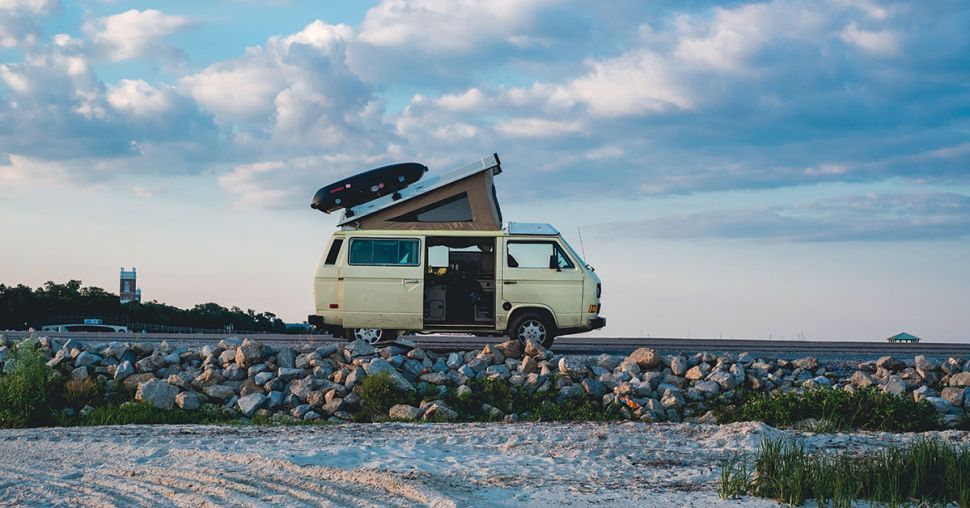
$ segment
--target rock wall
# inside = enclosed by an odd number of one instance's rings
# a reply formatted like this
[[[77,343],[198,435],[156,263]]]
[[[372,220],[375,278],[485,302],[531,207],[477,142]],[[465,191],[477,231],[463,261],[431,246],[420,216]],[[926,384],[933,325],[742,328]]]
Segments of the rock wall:
[[[251,339],[225,339],[217,345],[193,349],[162,344],[114,342],[94,345],[42,337],[33,339],[49,358],[48,365],[72,379],[96,378],[109,384],[118,382],[135,392],[135,399],[162,408],[198,409],[202,404],[217,404],[239,412],[243,417],[280,415],[307,420],[349,421],[360,404],[360,387],[364,377],[384,372],[402,389],[444,394],[451,385],[468,394],[471,379],[502,379],[531,393],[553,391],[560,400],[590,397],[606,407],[615,407],[624,418],[651,421],[679,421],[705,416],[714,398],[739,391],[803,390],[817,387],[850,390],[873,386],[886,392],[930,402],[947,424],[956,425],[970,410],[970,363],[952,357],[941,363],[921,356],[906,362],[889,357],[859,364],[853,374],[840,375],[811,357],[791,361],[753,356],[747,353],[718,355],[706,352],[688,356],[662,356],[652,349],[640,348],[628,356],[602,354],[596,358],[555,355],[532,341],[524,345],[510,341],[480,350],[435,354],[404,340],[376,349],[366,343],[328,344],[312,349],[273,348]],[[389,418],[452,420],[460,416],[440,400],[426,400],[418,407],[400,404],[390,409]],[[494,418],[516,420],[518,416],[490,406],[482,411]],[[5,361],[14,345],[0,339],[0,362],[7,371],[11,366]]]

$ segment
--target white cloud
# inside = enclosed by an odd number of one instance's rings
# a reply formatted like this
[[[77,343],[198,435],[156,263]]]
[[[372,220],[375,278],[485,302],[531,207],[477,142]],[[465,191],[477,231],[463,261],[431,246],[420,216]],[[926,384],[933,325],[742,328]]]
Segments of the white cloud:
[[[890,30],[868,31],[860,29],[855,22],[851,22],[840,34],[842,40],[867,52],[882,56],[893,56],[897,54],[899,50],[899,42],[897,36]]]
[[[582,124],[576,121],[563,121],[551,120],[540,118],[515,118],[501,122],[498,126],[498,130],[503,134],[510,137],[535,138],[548,138],[580,133],[584,130]]]
[[[107,101],[114,109],[128,113],[134,117],[143,119],[159,116],[169,111],[173,105],[173,97],[176,93],[174,87],[164,86],[157,88],[142,80],[133,80],[123,79],[116,85],[108,88]]]
[[[48,12],[54,8],[59,3],[55,0],[0,0],[0,11],[16,11],[29,12],[38,14]]]
[[[692,109],[695,105],[687,86],[681,82],[665,59],[649,50],[637,50],[618,57],[592,62],[592,69],[590,73],[569,83],[566,87],[569,96],[586,104],[593,115],[610,117],[633,116],[673,109]]]
[[[93,42],[103,48],[109,58],[119,61],[140,57],[165,48],[159,44],[160,39],[190,25],[192,20],[182,16],[169,15],[153,8],[142,11],[132,9],[125,12],[110,16],[99,18],[85,25],[84,30],[91,38]]]
[[[367,12],[361,26],[360,41],[380,47],[398,47],[405,46],[431,52],[450,53],[468,52],[479,48],[483,43],[501,41],[517,46],[534,44],[543,40],[530,35],[535,25],[541,18],[540,12],[548,6],[563,3],[558,0],[543,0],[524,2],[513,0],[464,0],[457,2],[450,0],[384,0]]]
[[[11,186],[31,184],[36,185],[50,184],[65,179],[68,173],[67,169],[63,164],[11,154],[5,158],[0,158],[0,183]]]

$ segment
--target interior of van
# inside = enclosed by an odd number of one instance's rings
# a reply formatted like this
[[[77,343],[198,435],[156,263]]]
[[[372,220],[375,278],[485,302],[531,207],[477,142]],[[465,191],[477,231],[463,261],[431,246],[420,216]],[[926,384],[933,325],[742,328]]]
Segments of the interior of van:
[[[424,323],[427,328],[446,327],[457,325],[488,328],[495,325],[495,290],[496,272],[495,255],[496,239],[492,237],[479,238],[469,237],[427,237],[427,244],[424,302]]]

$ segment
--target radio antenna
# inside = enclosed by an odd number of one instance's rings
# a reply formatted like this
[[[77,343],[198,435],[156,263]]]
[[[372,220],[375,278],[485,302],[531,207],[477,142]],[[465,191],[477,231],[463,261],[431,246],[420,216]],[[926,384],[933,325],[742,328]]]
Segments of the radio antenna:
[[[588,259],[585,252],[584,244],[581,232],[581,228],[577,225],[577,229],[581,246],[581,248],[584,260],[586,260],[586,261],[588,265]]]

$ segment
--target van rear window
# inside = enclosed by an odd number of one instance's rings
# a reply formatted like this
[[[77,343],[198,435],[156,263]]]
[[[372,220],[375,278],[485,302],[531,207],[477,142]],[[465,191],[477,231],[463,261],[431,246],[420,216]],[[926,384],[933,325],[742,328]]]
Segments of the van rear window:
[[[352,265],[405,266],[419,266],[418,254],[419,250],[419,239],[385,239],[353,238],[350,243],[349,262]]]
[[[335,264],[341,248],[343,240],[341,239],[335,239],[332,244],[325,261],[325,265],[333,265]]]

